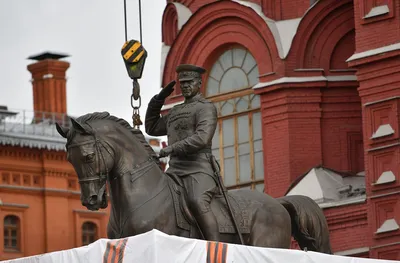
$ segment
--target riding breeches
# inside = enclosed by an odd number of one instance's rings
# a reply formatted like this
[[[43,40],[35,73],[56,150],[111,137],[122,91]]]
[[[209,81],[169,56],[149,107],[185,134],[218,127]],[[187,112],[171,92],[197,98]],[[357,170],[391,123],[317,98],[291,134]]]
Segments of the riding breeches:
[[[217,185],[215,180],[209,175],[202,173],[197,173],[184,176],[180,177],[183,181],[185,187],[188,194],[189,203],[193,205],[194,204],[201,209],[200,213],[208,212],[210,206],[206,205],[201,205],[203,202],[202,201],[210,202],[212,197],[208,191],[215,188]]]

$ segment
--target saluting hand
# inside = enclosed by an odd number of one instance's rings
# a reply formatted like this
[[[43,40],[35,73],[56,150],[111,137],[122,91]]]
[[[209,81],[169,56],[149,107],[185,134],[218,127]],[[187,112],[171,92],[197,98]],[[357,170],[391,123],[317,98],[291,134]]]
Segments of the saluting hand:
[[[169,83],[161,90],[157,96],[157,99],[160,100],[164,100],[174,91],[174,87],[176,83],[176,81],[174,80]]]

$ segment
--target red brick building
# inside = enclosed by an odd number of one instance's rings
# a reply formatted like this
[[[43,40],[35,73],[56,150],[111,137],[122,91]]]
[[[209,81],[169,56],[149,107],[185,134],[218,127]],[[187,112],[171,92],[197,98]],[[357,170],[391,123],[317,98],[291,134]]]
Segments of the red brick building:
[[[68,125],[66,95],[66,72],[70,65],[67,61],[63,60],[64,55],[49,53],[45,53],[30,58],[38,61],[29,65],[28,69],[32,74],[33,101],[34,111],[13,111],[4,106],[0,106],[0,260],[23,257],[72,248],[88,244],[100,238],[106,237],[106,227],[108,222],[110,205],[106,210],[90,211],[81,205],[78,179],[72,166],[66,159],[65,145],[66,141],[56,132],[55,121]],[[160,139],[147,137],[148,141],[156,152],[160,150]]]
[[[336,254],[400,260],[400,145],[399,141],[400,117],[400,2],[393,0],[257,0],[246,1],[178,0],[168,2],[163,15],[162,34],[162,85],[176,78],[175,67],[182,63],[197,64],[208,69],[203,81],[203,94],[215,103],[219,113],[219,123],[213,142],[214,154],[219,157],[226,185],[232,188],[247,187],[262,190],[275,197],[296,193],[310,194],[324,209],[330,226],[332,245]],[[165,111],[183,100],[178,87],[165,107]]]

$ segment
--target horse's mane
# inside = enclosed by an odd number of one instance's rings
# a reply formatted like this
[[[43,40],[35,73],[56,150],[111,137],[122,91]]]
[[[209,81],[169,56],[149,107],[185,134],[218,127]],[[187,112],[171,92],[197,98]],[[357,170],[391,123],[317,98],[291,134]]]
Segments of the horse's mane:
[[[115,122],[119,124],[128,129],[132,129],[131,125],[126,121],[125,120],[114,116],[107,112],[96,112],[92,113],[89,113],[81,116],[76,119],[77,122],[83,124],[90,121],[99,120],[110,120]]]
[[[95,112],[93,113],[89,113],[81,116],[76,119],[77,122],[84,125],[86,123],[91,121],[100,120],[109,120],[114,122],[118,124],[131,131],[131,132],[139,141],[145,148],[148,154],[153,157],[157,157],[157,155],[153,149],[148,143],[140,129],[135,129],[125,120],[114,116],[107,112]],[[72,136],[74,135],[70,134],[68,135]]]

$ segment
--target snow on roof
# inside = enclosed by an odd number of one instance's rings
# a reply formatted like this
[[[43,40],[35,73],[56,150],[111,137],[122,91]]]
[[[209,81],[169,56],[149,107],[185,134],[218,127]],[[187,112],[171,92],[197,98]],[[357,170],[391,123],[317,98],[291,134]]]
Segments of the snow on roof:
[[[178,21],[178,30],[180,30],[183,26],[189,19],[192,15],[192,13],[190,9],[184,5],[176,2],[173,2],[174,5],[176,9]]]
[[[246,6],[254,10],[266,23],[270,29],[274,37],[279,54],[280,58],[283,59],[288,55],[294,37],[297,31],[300,22],[302,18],[291,19],[289,20],[275,21],[269,18],[263,13],[260,5],[251,2],[240,0],[232,0],[244,6]]]
[[[50,124],[47,122],[43,122],[35,124],[28,124],[21,121],[7,121],[7,119],[0,123],[0,145],[6,145],[43,149],[61,151],[65,151],[65,147],[66,139],[59,135],[56,129],[55,124]]]
[[[254,88],[252,89],[257,89],[266,87],[278,84],[289,83],[297,83],[312,82],[327,81],[325,82],[346,81],[357,81],[357,76],[353,75],[342,75],[340,76],[319,76],[297,77],[284,77],[267,82],[261,82],[252,87]]]
[[[351,175],[340,173],[330,169],[319,166],[313,168],[307,173],[299,178],[288,190],[286,195],[304,195],[311,198],[323,207],[329,207],[348,204],[365,200],[365,177],[362,172],[356,175]]]
[[[167,57],[171,47],[167,45],[164,43],[162,43],[161,50],[160,70],[160,83],[162,83],[166,59]]]
[[[378,48],[369,50],[362,52],[353,54],[351,57],[346,60],[346,62],[348,62],[364,58],[393,51],[400,50],[400,42],[395,44],[394,44]]]
[[[19,114],[15,117],[6,118],[0,122],[0,145],[6,145],[52,150],[61,151],[65,151],[66,138],[64,138],[57,132],[55,124],[51,123],[49,119],[39,123],[31,123],[29,117],[21,117]],[[150,145],[157,154],[160,150],[162,145],[158,146]],[[148,143],[150,139],[156,139],[161,141],[160,138],[152,137],[145,134],[144,135]]]
[[[7,145],[23,147],[42,149],[60,151],[65,151],[66,140],[60,136],[60,138],[52,137],[48,136],[36,135],[20,134],[12,132],[0,132],[0,145]]]

